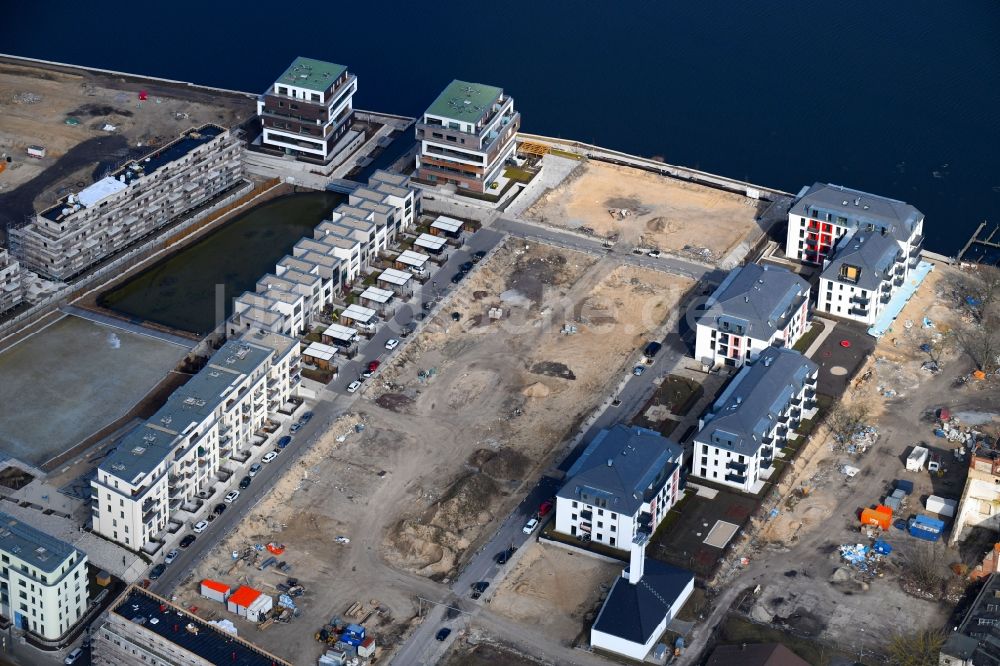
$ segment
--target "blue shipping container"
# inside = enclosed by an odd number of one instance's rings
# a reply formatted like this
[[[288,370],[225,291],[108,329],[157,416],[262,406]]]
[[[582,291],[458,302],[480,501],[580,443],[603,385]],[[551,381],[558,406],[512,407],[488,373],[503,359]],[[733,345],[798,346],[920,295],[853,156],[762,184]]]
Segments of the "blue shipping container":
[[[909,522],[909,532],[911,536],[929,541],[938,541],[941,537],[945,527],[945,522],[926,516],[918,515]]]
[[[895,480],[895,488],[902,490],[908,495],[912,494],[914,487],[913,481],[908,480]]]
[[[351,623],[353,624],[348,624],[344,631],[346,633],[352,635],[358,636],[363,639],[365,636],[365,628],[361,625]]]

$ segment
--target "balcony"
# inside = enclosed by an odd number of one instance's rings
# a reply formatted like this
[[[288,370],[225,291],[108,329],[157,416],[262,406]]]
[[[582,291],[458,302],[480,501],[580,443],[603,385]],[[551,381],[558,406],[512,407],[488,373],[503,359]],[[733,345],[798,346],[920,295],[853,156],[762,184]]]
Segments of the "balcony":
[[[901,275],[892,281],[893,286],[897,288],[902,287],[904,283],[904,279]]]
[[[580,512],[580,516],[581,520],[585,520],[588,521],[592,520],[593,515],[591,510],[587,510]]]
[[[734,461],[728,461],[726,467],[726,468],[742,474],[745,474],[747,467],[746,463],[741,463]]]
[[[855,307],[848,310],[848,314],[852,316],[865,317],[869,316],[869,311],[865,308],[859,308]]]
[[[870,301],[870,297],[866,296],[855,295],[851,297],[850,302],[862,306],[867,306]]]
[[[768,462],[773,458],[774,454],[774,450],[773,446],[763,446],[760,450],[760,455]],[[762,467],[764,461],[762,461]]]
[[[891,293],[885,293],[879,298],[879,302],[882,304],[887,304],[890,302],[892,297]]]
[[[734,474],[727,474],[725,477],[725,481],[732,483],[736,483],[742,485],[746,484],[747,480],[746,476],[742,475]]]

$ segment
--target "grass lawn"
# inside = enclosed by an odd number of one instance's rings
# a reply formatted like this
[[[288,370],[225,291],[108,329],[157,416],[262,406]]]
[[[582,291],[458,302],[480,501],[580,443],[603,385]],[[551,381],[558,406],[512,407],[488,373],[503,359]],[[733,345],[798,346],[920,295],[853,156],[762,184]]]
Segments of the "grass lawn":
[[[814,319],[809,330],[805,333],[793,347],[794,350],[804,354],[819,335],[825,328],[823,322],[817,319]]]
[[[662,383],[657,392],[656,398],[659,404],[668,406],[673,414],[680,416],[685,415],[703,395],[704,391],[702,386],[698,382],[681,376],[668,375]]]
[[[576,160],[582,160],[584,156],[554,148],[549,151],[549,154],[565,158]]]
[[[516,167],[507,167],[505,170],[503,175],[507,178],[514,181],[524,183],[530,182],[535,177],[536,173],[528,171],[524,169]]]

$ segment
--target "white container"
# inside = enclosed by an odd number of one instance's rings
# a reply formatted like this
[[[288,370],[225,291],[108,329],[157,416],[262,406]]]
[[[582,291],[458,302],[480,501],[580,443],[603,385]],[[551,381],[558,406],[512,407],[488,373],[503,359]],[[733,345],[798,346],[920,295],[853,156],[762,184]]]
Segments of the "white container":
[[[927,498],[925,505],[927,511],[945,517],[954,517],[957,506],[957,501],[932,495]]]
[[[906,465],[906,469],[909,471],[921,471],[926,463],[928,456],[928,451],[925,447],[919,446],[915,446],[907,458]]]

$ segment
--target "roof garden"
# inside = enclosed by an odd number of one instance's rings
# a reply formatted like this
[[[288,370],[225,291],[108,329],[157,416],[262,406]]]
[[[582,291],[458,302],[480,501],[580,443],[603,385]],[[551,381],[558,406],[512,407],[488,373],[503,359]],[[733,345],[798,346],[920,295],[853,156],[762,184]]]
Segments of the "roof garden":
[[[296,58],[281,76],[276,80],[276,84],[284,84],[318,92],[324,92],[331,87],[336,80],[347,70],[346,66],[300,56]]]
[[[489,112],[493,105],[501,96],[503,92],[502,88],[458,80],[454,80],[445,88],[427,110],[426,114],[437,116],[460,122],[465,122],[475,124]]]

